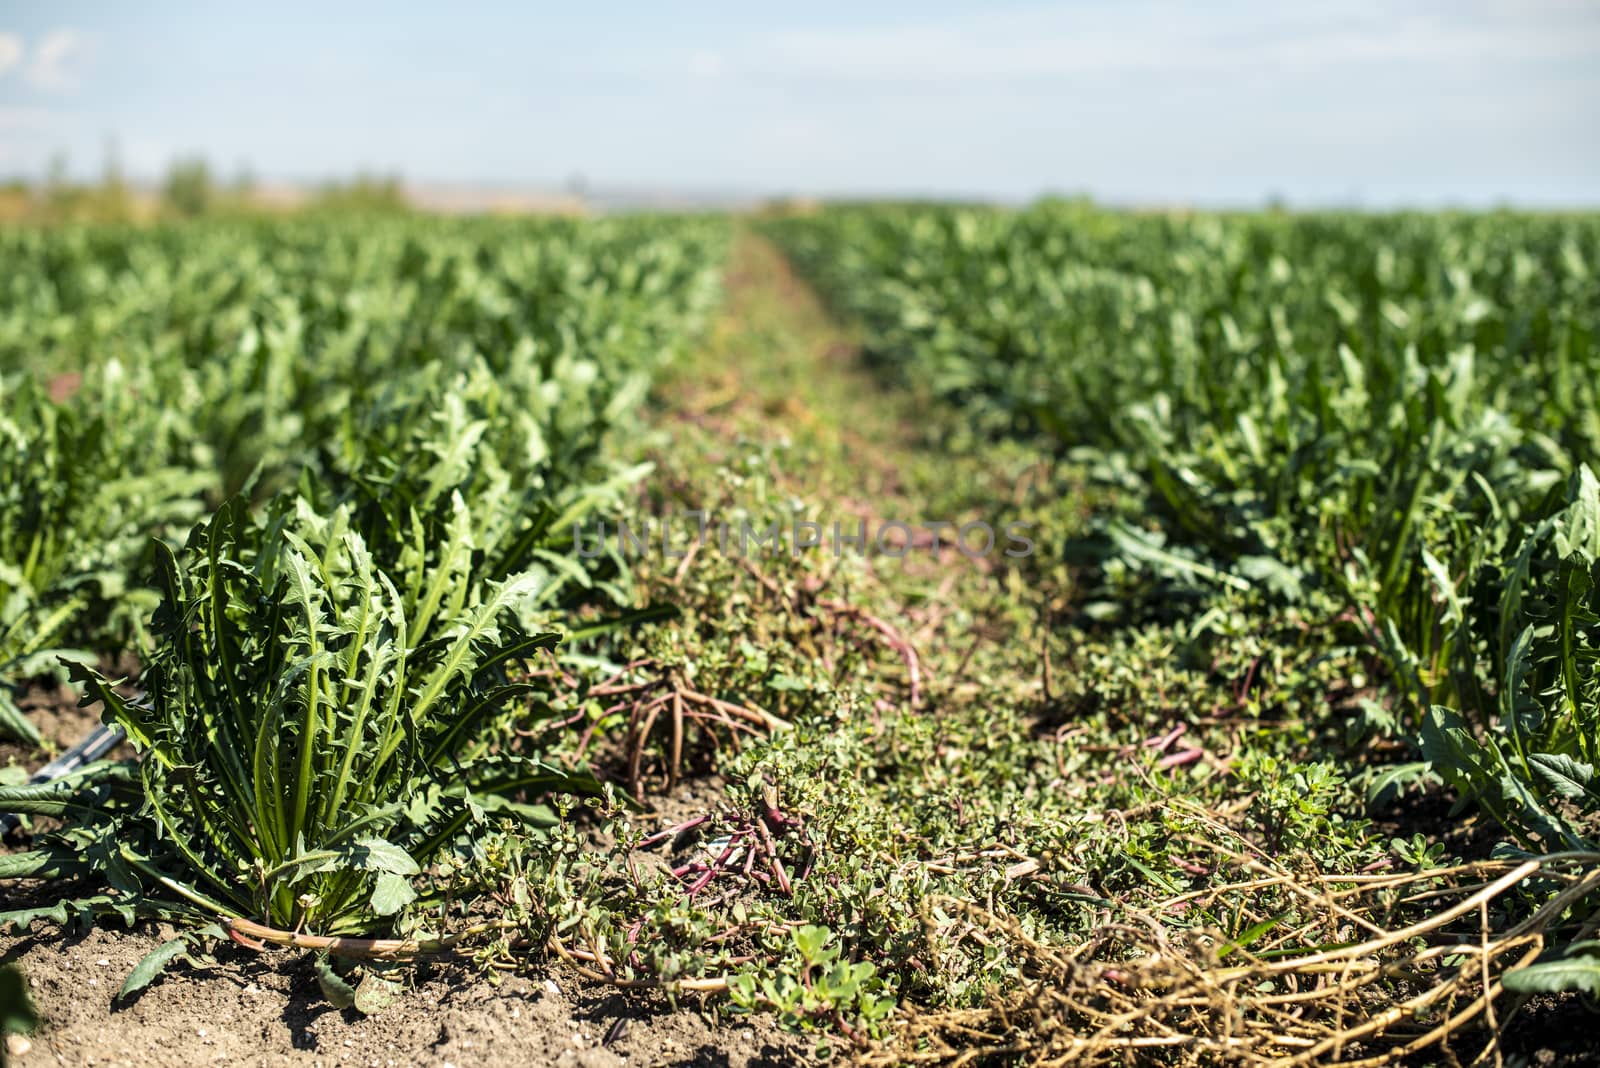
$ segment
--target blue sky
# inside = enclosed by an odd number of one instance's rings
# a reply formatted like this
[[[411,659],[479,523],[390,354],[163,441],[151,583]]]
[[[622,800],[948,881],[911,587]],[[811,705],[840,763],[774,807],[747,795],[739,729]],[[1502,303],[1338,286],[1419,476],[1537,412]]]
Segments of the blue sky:
[[[150,178],[177,155],[203,154],[225,173],[244,163],[262,178],[320,179],[368,168],[433,182],[559,185],[579,173],[594,185],[753,192],[975,194],[1020,199],[1053,190],[1125,202],[1255,203],[1276,194],[1296,203],[1600,204],[1600,0],[1461,0],[1435,3],[1295,2],[924,3],[664,4],[565,5],[489,3],[456,7],[355,4],[8,4],[0,8],[0,174],[38,176],[58,151],[81,173],[96,173],[113,142],[128,173]]]

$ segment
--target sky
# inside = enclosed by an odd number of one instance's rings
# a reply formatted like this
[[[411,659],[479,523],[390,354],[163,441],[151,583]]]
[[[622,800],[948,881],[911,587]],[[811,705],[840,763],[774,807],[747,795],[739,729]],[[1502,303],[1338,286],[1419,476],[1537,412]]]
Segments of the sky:
[[[963,195],[1018,200],[1046,193],[1085,194],[1113,203],[1424,205],[1600,205],[1600,0],[1447,0],[1443,2],[1094,0],[1080,3],[683,3],[402,5],[322,2],[105,4],[0,2],[0,175],[38,177],[62,153],[75,173],[96,175],[111,152],[129,176],[150,180],[180,156],[203,155],[225,176],[244,166],[261,179],[321,180],[368,170],[430,183],[561,187],[579,175],[591,187],[818,195]]]

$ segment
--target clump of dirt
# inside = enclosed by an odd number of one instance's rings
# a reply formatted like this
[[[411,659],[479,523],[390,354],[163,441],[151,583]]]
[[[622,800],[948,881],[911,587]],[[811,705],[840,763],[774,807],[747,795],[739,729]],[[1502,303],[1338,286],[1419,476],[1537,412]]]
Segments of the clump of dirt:
[[[559,967],[491,981],[467,965],[436,966],[417,973],[416,985],[386,1011],[370,1017],[336,1009],[320,996],[308,954],[257,955],[223,946],[216,966],[199,969],[176,964],[167,976],[124,1004],[112,1001],[127,972],[162,941],[159,931],[95,928],[62,937],[52,932],[7,939],[0,959],[20,964],[45,1024],[17,1048],[16,1068],[52,1065],[228,1065],[473,1066],[547,1064],[589,1068],[647,1065],[754,1067],[790,1064],[804,1056],[804,1042],[779,1030],[768,1019],[714,1021],[684,1001],[675,1010],[661,997],[620,992],[584,982]]]

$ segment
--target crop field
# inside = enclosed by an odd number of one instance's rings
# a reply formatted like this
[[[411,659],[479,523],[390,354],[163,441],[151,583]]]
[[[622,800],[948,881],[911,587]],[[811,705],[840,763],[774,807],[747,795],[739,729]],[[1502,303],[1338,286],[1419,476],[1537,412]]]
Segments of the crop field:
[[[872,1065],[1592,1064],[1600,972],[1600,215],[1129,213],[1049,200],[1025,209],[882,204],[754,214],[547,219],[321,216],[0,228],[0,813],[13,814],[0,857],[0,1022],[15,1064],[777,1064],[840,1060]],[[101,725],[118,732],[93,760],[51,764]]]

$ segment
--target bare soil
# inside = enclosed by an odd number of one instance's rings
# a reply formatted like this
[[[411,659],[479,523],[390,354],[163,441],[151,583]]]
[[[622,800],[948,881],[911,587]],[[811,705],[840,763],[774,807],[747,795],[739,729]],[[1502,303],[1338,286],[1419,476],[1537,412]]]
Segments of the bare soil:
[[[162,940],[157,931],[98,928],[63,936],[48,931],[8,940],[0,960],[20,962],[45,1025],[30,1038],[11,1047],[16,1068],[52,1065],[158,1066],[211,1065],[487,1066],[545,1064],[593,1068],[654,1065],[754,1068],[794,1063],[805,1055],[799,1040],[777,1030],[768,1019],[714,1021],[687,1002],[674,1009],[661,998],[627,995],[586,983],[558,968],[508,976],[494,983],[466,965],[418,972],[415,987],[383,1013],[369,1017],[335,1009],[320,996],[307,954],[260,955],[224,949],[215,968],[179,967],[127,1003],[113,1006],[113,997],[127,972]]]

